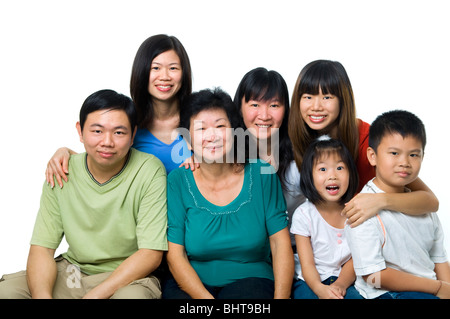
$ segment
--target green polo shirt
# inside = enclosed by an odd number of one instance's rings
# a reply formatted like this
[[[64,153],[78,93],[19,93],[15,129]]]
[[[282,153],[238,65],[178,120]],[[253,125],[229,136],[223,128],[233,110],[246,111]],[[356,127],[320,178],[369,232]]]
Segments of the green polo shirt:
[[[129,157],[123,169],[106,183],[100,184],[93,178],[87,168],[86,159],[87,153],[72,155],[69,162],[69,181],[62,189],[58,187],[51,188],[44,183],[39,210],[30,244],[56,249],[65,235],[69,248],[63,255],[68,261],[80,267],[81,271],[89,275],[98,273],[114,271],[123,261],[139,249],[167,250],[167,216],[166,173],[161,161],[154,156],[132,149]]]

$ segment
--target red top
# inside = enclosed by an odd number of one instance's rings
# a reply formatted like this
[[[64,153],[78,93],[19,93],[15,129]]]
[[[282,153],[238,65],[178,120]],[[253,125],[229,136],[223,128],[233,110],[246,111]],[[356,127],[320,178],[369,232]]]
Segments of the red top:
[[[359,131],[359,149],[358,158],[356,163],[359,176],[359,183],[358,192],[360,192],[363,186],[370,180],[375,177],[375,170],[373,166],[369,162],[367,158],[367,149],[369,146],[369,134],[370,124],[358,119],[359,123],[358,127]]]

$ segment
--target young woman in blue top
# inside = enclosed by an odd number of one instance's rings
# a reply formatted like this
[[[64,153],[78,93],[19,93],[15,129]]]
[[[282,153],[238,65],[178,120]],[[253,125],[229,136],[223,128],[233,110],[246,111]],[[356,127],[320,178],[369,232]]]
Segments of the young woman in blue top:
[[[247,298],[289,298],[293,275],[294,261],[287,226],[286,208],[279,180],[270,164],[260,161],[253,161],[249,163],[238,163],[236,152],[242,151],[233,130],[241,126],[241,120],[236,108],[229,95],[219,89],[201,91],[193,94],[181,111],[181,119],[180,126],[189,132],[190,144],[199,167],[193,171],[185,168],[176,169],[168,176],[168,232],[169,248],[166,259],[174,279],[169,279],[163,287],[163,298],[222,298],[226,299]],[[260,173],[265,170],[272,170],[269,174]]]
[[[180,166],[191,154],[187,147],[186,143],[176,131],[179,125],[180,117],[180,110],[191,93],[192,89],[192,82],[190,62],[187,54],[181,42],[173,36],[159,35],[148,38],[143,42],[136,55],[133,65],[130,86],[131,96],[137,108],[139,123],[139,127],[135,138],[133,147],[144,152],[155,154],[165,165],[167,173]]]
[[[180,109],[192,91],[192,81],[190,61],[184,47],[176,37],[160,34],[148,38],[141,45],[136,54],[132,69],[130,85],[131,96],[138,112],[138,130],[135,137],[133,147],[141,151],[155,155],[162,161],[168,173],[179,166],[185,159],[190,157],[191,153],[188,149],[186,143],[176,131],[179,125]],[[76,152],[64,147],[58,150],[49,161],[46,172],[47,182],[54,186],[53,174],[61,188],[63,186],[62,179],[67,183],[68,162],[70,155]]]

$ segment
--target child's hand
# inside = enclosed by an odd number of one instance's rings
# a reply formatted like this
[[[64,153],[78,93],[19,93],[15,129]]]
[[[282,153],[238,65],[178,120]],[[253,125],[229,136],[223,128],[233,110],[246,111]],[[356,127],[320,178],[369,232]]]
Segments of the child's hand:
[[[343,299],[346,294],[346,288],[338,283],[338,281],[335,281],[329,286],[332,287],[334,291],[336,291],[339,296],[341,296],[343,297],[338,299]]]
[[[334,285],[323,285],[319,288],[321,289],[316,293],[320,300],[321,299],[343,299],[345,294],[345,291],[342,293],[341,289],[338,286]]]
[[[345,207],[341,213],[342,216],[346,216],[348,219],[347,223],[352,227],[358,226],[371,217],[375,216],[383,206],[384,194],[380,194],[358,193],[352,200],[345,204]]]

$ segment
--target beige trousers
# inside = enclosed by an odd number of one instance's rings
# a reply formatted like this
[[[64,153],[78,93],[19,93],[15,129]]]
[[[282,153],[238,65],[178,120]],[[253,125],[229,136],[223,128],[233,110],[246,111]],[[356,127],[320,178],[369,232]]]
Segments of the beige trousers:
[[[81,299],[85,294],[105,280],[111,273],[104,273],[93,275],[87,275],[79,271],[78,267],[70,263],[65,259],[61,257],[55,258],[57,266],[57,276],[53,291],[53,298],[58,299]],[[161,288],[159,280],[154,276],[145,277],[134,281],[128,285],[117,290],[111,299],[161,299]],[[28,287],[26,276],[26,271],[21,271],[16,273],[5,275],[0,279],[0,299],[31,299],[31,294]]]

